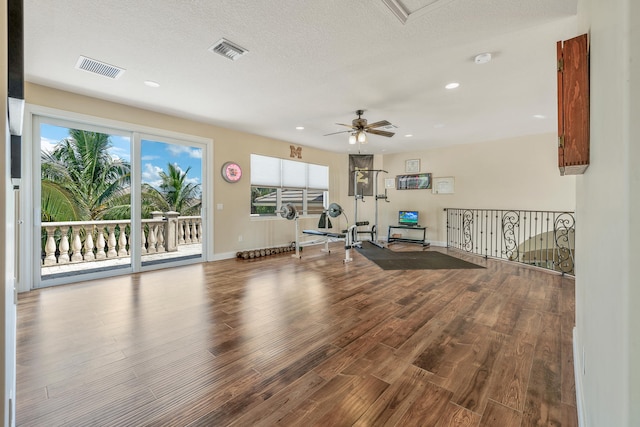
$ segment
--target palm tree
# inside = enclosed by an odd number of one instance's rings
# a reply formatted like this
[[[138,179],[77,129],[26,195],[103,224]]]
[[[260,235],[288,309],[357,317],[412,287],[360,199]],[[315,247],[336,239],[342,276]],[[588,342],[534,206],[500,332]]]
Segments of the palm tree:
[[[42,179],[42,221],[81,221],[103,219],[121,219],[130,218],[130,163],[114,158],[108,152],[112,145],[108,134],[74,129],[69,129],[69,137],[61,141],[51,153],[43,152],[41,173]]]
[[[187,179],[191,167],[189,167],[183,172],[177,164],[168,163],[168,168],[167,172],[163,171],[159,173],[162,182],[157,190],[149,184],[143,184],[142,207],[144,217],[151,217],[150,212],[154,210],[166,212],[167,211],[175,211],[184,216],[200,214],[201,204],[200,185],[188,182]]]

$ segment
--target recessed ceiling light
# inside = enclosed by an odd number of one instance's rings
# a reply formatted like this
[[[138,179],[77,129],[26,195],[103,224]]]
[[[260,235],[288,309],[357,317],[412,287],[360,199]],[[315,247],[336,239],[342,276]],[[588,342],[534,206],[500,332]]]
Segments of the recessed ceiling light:
[[[160,84],[154,81],[153,81],[148,80],[144,81],[144,84],[149,87],[156,88],[160,87]]]
[[[296,128],[294,129],[298,130],[302,130],[306,129],[302,126],[296,126]]]
[[[437,128],[443,128],[445,125],[441,123],[437,123],[439,124],[436,124],[432,127]]]
[[[459,87],[461,85],[457,82],[451,82],[444,87],[447,89],[454,89]]]
[[[541,114],[537,114],[533,115],[533,117],[538,119],[542,119],[546,118],[546,116]]]
[[[409,138],[414,136],[411,134],[407,134],[406,133],[405,137]]]

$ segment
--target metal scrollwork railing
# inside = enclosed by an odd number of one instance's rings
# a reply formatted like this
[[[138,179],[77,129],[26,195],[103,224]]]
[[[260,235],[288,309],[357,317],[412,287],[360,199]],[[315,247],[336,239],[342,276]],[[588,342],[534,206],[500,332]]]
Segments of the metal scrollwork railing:
[[[520,216],[518,212],[512,211],[505,212],[502,217],[502,231],[504,236],[505,246],[504,254],[511,260],[517,260],[519,257],[519,251],[518,244]]]
[[[473,223],[473,214],[470,210],[465,210],[462,215],[463,221],[463,240],[462,247],[467,251],[471,251],[473,247],[472,231]]]
[[[574,237],[575,227],[575,218],[572,214],[564,213],[557,217],[554,222],[554,237],[558,261],[561,271],[565,272],[574,271],[574,245],[575,241]]]
[[[537,266],[573,275],[575,271],[575,217],[573,212],[481,209],[463,209],[447,208],[447,246],[487,257],[500,258]]]

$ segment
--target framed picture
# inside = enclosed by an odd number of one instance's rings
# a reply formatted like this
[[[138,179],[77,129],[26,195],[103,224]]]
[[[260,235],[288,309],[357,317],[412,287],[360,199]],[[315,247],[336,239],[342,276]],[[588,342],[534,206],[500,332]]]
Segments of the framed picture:
[[[396,176],[396,189],[400,190],[417,189],[432,189],[431,173],[420,173],[422,174],[400,175]]]
[[[408,173],[419,173],[420,171],[420,159],[409,159],[411,160],[406,160],[405,165],[405,172]]]
[[[432,190],[433,194],[454,194],[455,188],[455,181],[454,177],[434,177],[433,180]]]

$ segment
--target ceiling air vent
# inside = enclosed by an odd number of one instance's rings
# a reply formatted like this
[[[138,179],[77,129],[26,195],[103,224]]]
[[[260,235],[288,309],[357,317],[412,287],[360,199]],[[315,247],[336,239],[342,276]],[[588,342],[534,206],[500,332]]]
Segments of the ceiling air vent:
[[[236,60],[248,52],[247,50],[223,38],[217,42],[207,50],[221,55],[227,58],[235,61]]]
[[[76,64],[75,68],[81,70],[104,76],[113,79],[118,79],[125,71],[125,69],[118,67],[83,56],[80,56]]]

